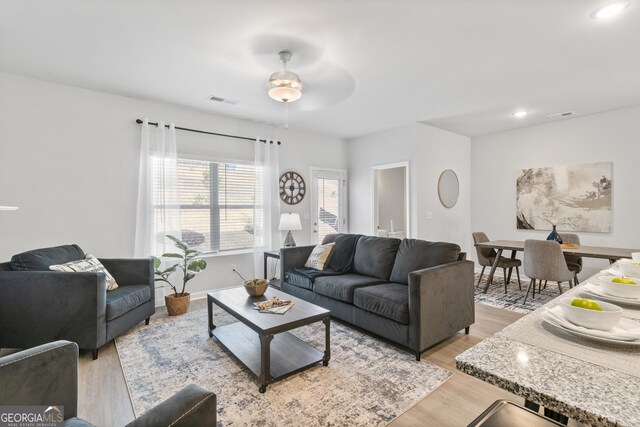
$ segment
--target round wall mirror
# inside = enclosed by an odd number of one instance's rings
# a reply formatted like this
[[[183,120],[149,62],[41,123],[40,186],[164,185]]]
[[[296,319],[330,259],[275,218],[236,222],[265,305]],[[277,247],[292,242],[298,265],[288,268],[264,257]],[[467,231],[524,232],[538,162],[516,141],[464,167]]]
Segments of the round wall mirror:
[[[438,193],[441,203],[448,208],[452,208],[457,202],[459,195],[459,182],[456,174],[452,169],[447,169],[441,173],[438,182]]]

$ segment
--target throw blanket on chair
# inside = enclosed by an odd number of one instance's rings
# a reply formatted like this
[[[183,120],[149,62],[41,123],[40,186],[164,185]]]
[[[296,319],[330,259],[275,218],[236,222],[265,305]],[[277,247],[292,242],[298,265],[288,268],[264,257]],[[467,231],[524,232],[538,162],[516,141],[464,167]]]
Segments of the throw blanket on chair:
[[[344,234],[336,235],[333,251],[327,267],[323,270],[319,270],[308,268],[297,268],[292,271],[310,278],[314,282],[316,277],[338,275],[347,273],[352,269],[355,252],[355,247],[360,235]]]

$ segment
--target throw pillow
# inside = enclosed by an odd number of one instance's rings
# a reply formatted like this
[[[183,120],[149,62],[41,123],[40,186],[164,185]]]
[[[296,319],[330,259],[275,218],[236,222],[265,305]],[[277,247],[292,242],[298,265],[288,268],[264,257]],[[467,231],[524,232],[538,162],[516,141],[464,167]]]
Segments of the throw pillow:
[[[330,244],[319,245],[315,246],[312,252],[306,262],[305,267],[311,268],[322,271],[326,266],[335,243],[328,243]]]
[[[54,271],[69,272],[102,272],[106,274],[107,290],[110,291],[115,290],[119,286],[113,277],[99,261],[96,257],[88,253],[84,259],[70,262],[63,264],[49,266],[49,269]]]

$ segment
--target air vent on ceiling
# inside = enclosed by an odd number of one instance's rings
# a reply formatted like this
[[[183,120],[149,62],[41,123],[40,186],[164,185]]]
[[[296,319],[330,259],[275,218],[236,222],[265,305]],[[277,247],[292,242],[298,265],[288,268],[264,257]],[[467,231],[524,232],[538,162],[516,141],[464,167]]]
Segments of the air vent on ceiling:
[[[208,98],[209,100],[222,103],[233,105],[235,105],[239,103],[239,101],[224,98],[215,96],[214,95],[210,95]]]
[[[575,112],[571,111],[567,111],[567,112],[558,113],[546,116],[550,119],[556,119],[569,117],[575,115]]]

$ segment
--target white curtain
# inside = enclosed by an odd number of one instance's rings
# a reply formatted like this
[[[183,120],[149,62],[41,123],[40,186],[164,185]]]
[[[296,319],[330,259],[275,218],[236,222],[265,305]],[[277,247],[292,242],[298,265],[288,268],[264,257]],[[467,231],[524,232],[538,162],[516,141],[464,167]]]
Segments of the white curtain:
[[[142,125],[138,192],[135,249],[135,257],[159,256],[167,252],[175,252],[175,248],[172,242],[164,236],[171,235],[181,238],[180,211],[180,204],[177,171],[177,157],[175,128],[172,122],[167,129],[164,122],[160,122],[157,126],[149,125],[145,118]]]
[[[279,246],[279,241],[278,223],[280,214],[278,192],[279,164],[278,145],[273,141],[261,142],[258,137],[255,142],[255,168],[256,172],[255,189],[254,220],[254,277],[258,278],[263,276],[263,253]]]

